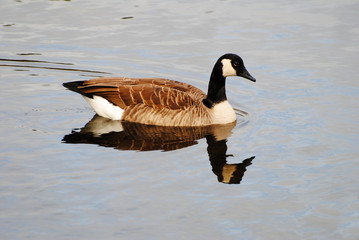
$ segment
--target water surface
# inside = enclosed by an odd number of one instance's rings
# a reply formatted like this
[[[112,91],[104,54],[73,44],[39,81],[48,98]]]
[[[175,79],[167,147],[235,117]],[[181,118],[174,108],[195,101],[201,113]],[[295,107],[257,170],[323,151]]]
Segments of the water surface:
[[[357,19],[359,4],[355,1],[303,1],[289,4],[284,1],[180,1],[21,1],[3,2],[0,9],[0,79],[2,88],[0,96],[0,132],[2,139],[0,150],[0,239],[357,239],[359,234],[358,156],[359,88],[357,67],[359,46]],[[227,96],[233,107],[248,113],[245,117],[239,113],[237,123],[224,138],[216,139],[211,131],[172,131],[186,141],[165,137],[172,136],[162,129],[141,130],[144,135],[132,134],[139,126],[130,126],[125,134],[114,131],[100,136],[84,127],[94,117],[94,112],[80,96],[63,88],[63,82],[102,76],[161,77],[187,82],[206,91],[210,72],[217,58],[228,51],[241,55],[249,72],[257,79],[256,83],[233,77],[227,79]],[[231,182],[223,172],[238,176]],[[120,146],[118,139],[134,144]],[[65,141],[73,133],[72,143]],[[154,141],[148,141],[154,132]]]

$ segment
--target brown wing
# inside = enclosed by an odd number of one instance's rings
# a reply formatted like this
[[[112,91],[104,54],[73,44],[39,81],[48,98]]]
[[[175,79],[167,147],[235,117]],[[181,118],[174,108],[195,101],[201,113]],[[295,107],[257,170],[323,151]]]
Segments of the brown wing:
[[[199,89],[191,85],[171,80],[158,78],[113,78],[105,77],[103,78],[98,78],[84,81],[82,85],[78,86],[78,90],[81,94],[88,95],[97,95],[103,97],[112,103],[122,108],[133,105],[142,104],[149,106],[154,106],[158,108],[179,109],[183,109],[189,106],[200,104],[205,96],[206,97],[205,93]]]

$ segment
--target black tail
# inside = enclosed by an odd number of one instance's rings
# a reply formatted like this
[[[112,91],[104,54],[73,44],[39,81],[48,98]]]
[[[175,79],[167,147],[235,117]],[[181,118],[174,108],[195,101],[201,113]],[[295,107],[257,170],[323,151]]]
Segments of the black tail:
[[[79,87],[84,85],[82,84],[86,81],[74,81],[72,82],[63,83],[63,86],[70,90],[80,94],[87,97],[92,98],[93,98],[93,94],[88,93],[84,93],[84,89]]]
[[[78,87],[83,85],[84,81],[75,81],[71,82],[63,83],[63,86],[72,91],[82,94],[79,88]]]
[[[70,90],[80,94],[87,97],[92,98],[93,96],[93,94],[85,93],[83,92],[83,88],[79,88],[79,87],[84,85],[82,84],[86,81],[75,81],[71,82],[63,83],[63,86]]]

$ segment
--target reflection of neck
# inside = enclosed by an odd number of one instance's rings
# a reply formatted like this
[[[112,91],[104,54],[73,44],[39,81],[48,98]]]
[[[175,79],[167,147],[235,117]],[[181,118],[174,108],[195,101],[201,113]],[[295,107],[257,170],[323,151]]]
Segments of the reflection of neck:
[[[226,145],[227,140],[226,139],[218,141],[216,141],[214,136],[212,135],[210,135],[206,137],[208,145],[207,150],[209,156],[209,160],[215,164],[216,165],[222,165],[222,166],[227,163],[226,159],[227,143]]]
[[[223,177],[222,173],[223,167],[227,162],[226,158],[227,144],[226,145],[227,140],[216,141],[213,135],[210,135],[206,137],[208,145],[207,150],[212,168],[213,173],[218,176],[218,181],[221,182],[223,181]]]
[[[256,157],[253,157],[246,159],[241,163],[231,164],[227,164],[226,158],[232,155],[226,155],[227,149],[227,143],[226,145],[227,140],[216,141],[214,135],[210,135],[206,137],[208,145],[207,149],[213,173],[217,176],[219,182],[234,184],[239,184],[241,181],[246,170],[246,167],[252,164],[251,161]]]

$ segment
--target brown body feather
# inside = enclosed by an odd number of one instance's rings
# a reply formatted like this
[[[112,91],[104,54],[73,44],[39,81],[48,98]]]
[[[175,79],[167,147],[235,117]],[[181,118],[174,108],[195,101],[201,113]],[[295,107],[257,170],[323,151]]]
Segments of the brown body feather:
[[[95,95],[103,97],[113,104],[123,109],[122,120],[147,124],[178,126],[200,126],[212,124],[211,117],[211,109],[207,108],[202,102],[206,95],[203,91],[191,85],[184,83],[166,79],[156,78],[119,78],[103,77],[84,81],[83,84],[77,87],[77,91],[84,95]]]

